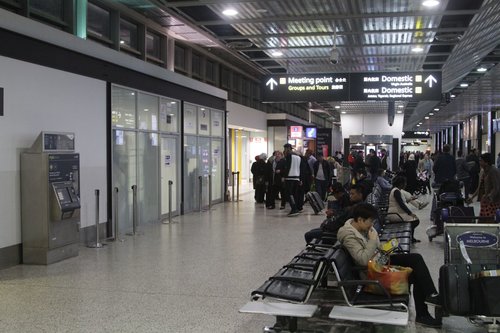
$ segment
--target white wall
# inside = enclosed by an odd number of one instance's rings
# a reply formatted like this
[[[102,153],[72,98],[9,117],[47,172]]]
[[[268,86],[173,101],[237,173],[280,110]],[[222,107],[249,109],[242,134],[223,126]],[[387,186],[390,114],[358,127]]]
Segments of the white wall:
[[[395,138],[397,138],[401,141],[403,126],[404,114],[395,114],[394,122],[392,126],[388,125],[387,114],[382,114],[342,114],[341,117],[342,135],[343,139],[347,138],[351,135],[391,135]]]
[[[20,162],[20,152],[30,147],[38,135],[43,130],[65,132],[74,132],[76,137],[76,151],[80,153],[81,185],[81,226],[85,227],[95,223],[95,206],[94,189],[100,189],[100,222],[105,221],[107,213],[106,168],[106,86],[105,82],[76,75],[0,56],[0,87],[4,87],[4,116],[0,120],[0,248],[21,243]]]
[[[228,126],[234,128],[243,128],[246,130],[253,131],[257,130],[266,132],[262,135],[267,137],[267,117],[266,113],[246,106],[229,101],[228,100],[226,105],[228,113]]]

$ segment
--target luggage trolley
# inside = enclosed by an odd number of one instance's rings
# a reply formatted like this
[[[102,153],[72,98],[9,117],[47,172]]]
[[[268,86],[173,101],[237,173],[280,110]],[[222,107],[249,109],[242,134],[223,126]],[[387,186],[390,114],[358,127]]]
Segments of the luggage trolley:
[[[482,221],[486,218],[475,216],[459,216],[453,215],[453,209],[443,209],[442,216],[445,223],[444,228],[445,245],[444,252],[445,265],[440,268],[440,290],[443,300],[443,315],[455,315],[467,317],[471,323],[482,326],[487,326],[489,332],[498,332],[500,317],[500,295],[497,290],[500,286],[500,223],[476,223]],[[495,215],[500,218],[500,211]]]

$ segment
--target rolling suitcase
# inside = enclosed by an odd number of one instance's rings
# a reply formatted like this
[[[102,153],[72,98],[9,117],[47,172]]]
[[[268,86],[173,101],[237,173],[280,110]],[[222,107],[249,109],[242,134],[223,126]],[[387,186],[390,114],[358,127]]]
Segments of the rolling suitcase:
[[[322,199],[317,192],[316,192],[311,191],[306,194],[306,198],[311,205],[311,206],[313,209],[315,214],[319,214],[324,208],[324,203]]]
[[[469,291],[469,271],[471,265],[461,264],[448,264],[440,267],[439,276],[439,285],[440,293],[442,296],[443,306],[446,313],[449,314],[461,316],[465,316],[470,314],[471,310]]]

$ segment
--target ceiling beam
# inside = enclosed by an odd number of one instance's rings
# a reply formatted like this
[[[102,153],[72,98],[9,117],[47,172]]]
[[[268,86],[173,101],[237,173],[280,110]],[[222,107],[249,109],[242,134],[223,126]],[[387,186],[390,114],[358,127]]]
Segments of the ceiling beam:
[[[252,61],[258,62],[263,61],[270,61],[297,60],[308,59],[312,60],[317,59],[324,59],[329,57],[329,54],[324,56],[305,56],[293,57],[261,58],[248,58]],[[344,56],[351,59],[356,58],[379,58],[402,57],[421,57],[422,54],[413,53],[415,54],[385,54],[363,55],[348,55]],[[428,53],[427,56],[448,56],[451,54],[448,52],[441,53]]]
[[[451,28],[435,28],[413,29],[405,29],[383,30],[354,31],[343,31],[337,32],[337,36],[352,36],[356,35],[379,34],[404,33],[430,32],[441,33],[448,33],[465,32],[468,27],[455,27]],[[253,34],[249,34],[236,36],[218,36],[217,38],[221,40],[238,40],[247,39],[270,38],[277,37],[275,38],[285,37],[289,38],[308,37],[333,36],[333,32],[328,31],[326,32],[315,32],[293,33],[284,32],[280,33]]]
[[[427,11],[403,12],[377,13],[338,14],[318,15],[288,16],[281,16],[245,19],[233,19],[221,20],[201,21],[193,22],[193,24],[200,26],[245,24],[287,22],[299,20],[303,22],[308,21],[329,21],[333,20],[344,21],[349,21],[357,19],[362,19],[367,20],[375,18],[416,17],[422,16],[426,17],[431,16],[451,16],[474,15],[479,12],[476,10],[450,10],[448,11],[433,12]]]
[[[458,44],[455,42],[412,42],[410,43],[372,43],[366,44],[344,45],[336,45],[337,48],[347,48],[370,47],[375,47],[398,46],[402,46],[406,45],[410,46],[418,44],[424,46],[428,45],[430,46],[445,45],[445,46]],[[239,52],[253,52],[269,50],[284,49],[292,49],[296,50],[303,49],[331,49],[333,45],[329,44],[327,45],[316,45],[286,46],[262,47],[250,48],[238,49]]]

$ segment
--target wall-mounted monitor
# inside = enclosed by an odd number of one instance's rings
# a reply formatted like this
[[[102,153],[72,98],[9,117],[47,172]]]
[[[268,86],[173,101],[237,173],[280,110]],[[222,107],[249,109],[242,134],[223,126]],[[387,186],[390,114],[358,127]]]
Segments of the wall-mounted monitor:
[[[306,138],[316,138],[317,136],[317,128],[315,127],[306,127],[305,130],[305,134]]]

